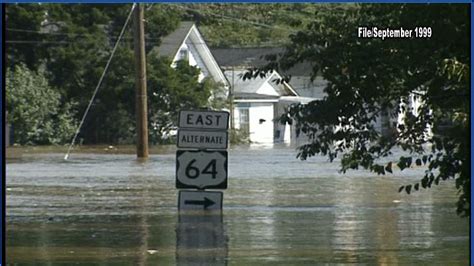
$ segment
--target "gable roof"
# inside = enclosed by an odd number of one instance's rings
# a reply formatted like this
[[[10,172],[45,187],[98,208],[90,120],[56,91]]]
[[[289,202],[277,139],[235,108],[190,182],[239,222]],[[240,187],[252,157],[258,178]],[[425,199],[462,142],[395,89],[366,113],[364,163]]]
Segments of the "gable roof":
[[[259,94],[258,91],[267,82],[275,91],[279,96],[298,96],[298,94],[293,90],[289,84],[283,83],[278,84],[274,80],[282,77],[275,71],[271,74],[263,78],[259,77],[253,79],[249,79],[243,80],[243,76],[247,70],[231,70],[224,73],[226,76],[229,83],[234,89],[234,94],[240,94],[244,95]]]
[[[259,47],[255,48],[211,48],[213,54],[216,60],[220,66],[225,67],[261,67],[267,64],[268,62],[264,57],[268,55],[283,53],[286,49],[283,47]],[[303,62],[296,65],[285,71],[280,72],[285,75],[298,76],[310,76],[312,72],[311,64],[307,62]]]
[[[283,53],[285,49],[284,47],[270,47],[264,48],[258,47],[260,48],[211,48],[217,62],[223,67],[229,69],[236,68],[240,69],[244,68],[261,67],[269,63],[263,58],[267,55]],[[291,79],[288,83],[291,87],[299,96],[320,99],[324,98],[326,94],[323,89],[327,86],[327,82],[321,76],[317,76],[315,80],[311,81],[312,67],[309,62],[302,62],[281,73],[284,75],[290,75]],[[228,76],[229,83],[233,82]]]
[[[211,49],[216,59],[220,66],[227,67],[231,66],[236,67],[257,67],[265,65],[268,62],[263,58],[265,55],[281,53],[285,49],[281,47],[274,47],[262,48],[258,47],[256,48],[211,48]]]
[[[158,48],[159,55],[167,57],[174,57],[178,50],[186,39],[191,30],[194,25],[194,22],[186,21],[185,22],[181,22],[179,27],[173,32],[162,39],[161,44]]]
[[[222,84],[227,87],[228,83],[220,67],[216,61],[213,55],[207,46],[202,36],[196,26],[194,22],[185,21],[180,23],[180,25],[174,32],[163,38],[160,46],[153,48],[157,50],[159,57],[167,57],[171,59],[173,64],[177,61],[183,59],[179,54],[180,51],[186,51],[186,54],[191,54],[194,61],[193,61],[192,65],[196,66],[201,69],[201,74],[205,77],[212,77],[217,82]]]

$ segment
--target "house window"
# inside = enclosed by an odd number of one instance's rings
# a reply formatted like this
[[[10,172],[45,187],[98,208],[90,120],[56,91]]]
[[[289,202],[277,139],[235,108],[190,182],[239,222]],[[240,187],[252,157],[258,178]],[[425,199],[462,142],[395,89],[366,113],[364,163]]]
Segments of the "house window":
[[[249,109],[245,108],[246,109],[243,108],[239,109],[239,127],[241,131],[248,134],[249,132]]]
[[[179,53],[179,56],[180,60],[189,60],[189,54],[188,50],[184,48],[185,49],[181,49]]]

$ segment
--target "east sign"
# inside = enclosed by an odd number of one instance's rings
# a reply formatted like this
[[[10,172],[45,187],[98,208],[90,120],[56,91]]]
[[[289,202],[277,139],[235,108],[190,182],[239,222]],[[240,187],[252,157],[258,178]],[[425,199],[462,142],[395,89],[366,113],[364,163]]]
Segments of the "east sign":
[[[179,114],[179,118],[178,122],[179,128],[201,129],[222,130],[227,130],[229,123],[229,113],[222,111],[181,111]]]

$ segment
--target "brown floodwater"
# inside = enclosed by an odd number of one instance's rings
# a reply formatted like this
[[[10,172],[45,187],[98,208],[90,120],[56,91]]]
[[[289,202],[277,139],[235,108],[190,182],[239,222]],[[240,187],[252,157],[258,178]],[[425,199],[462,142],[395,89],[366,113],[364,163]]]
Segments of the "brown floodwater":
[[[137,161],[132,148],[98,147],[83,147],[65,162],[63,148],[14,148],[7,151],[6,180],[6,258],[8,264],[23,264],[166,265],[302,265],[350,263],[376,265],[467,265],[469,258],[469,220],[455,214],[456,191],[451,180],[429,189],[407,195],[398,191],[399,186],[417,181],[423,175],[424,168],[413,168],[385,176],[378,176],[365,171],[352,171],[343,175],[338,172],[339,163],[329,163],[325,157],[313,157],[306,161],[295,159],[296,149],[282,146],[266,147],[239,146],[229,149],[228,169],[229,173],[228,189],[224,191],[223,211],[208,213],[179,213],[177,209],[177,190],[175,186],[175,151],[174,147],[154,148],[148,161]]]

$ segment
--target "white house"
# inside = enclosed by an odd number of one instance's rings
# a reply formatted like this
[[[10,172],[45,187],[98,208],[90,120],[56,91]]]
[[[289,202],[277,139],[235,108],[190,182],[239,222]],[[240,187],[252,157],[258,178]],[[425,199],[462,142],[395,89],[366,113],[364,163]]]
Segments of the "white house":
[[[267,64],[265,57],[269,55],[275,55],[282,54],[286,48],[280,47],[258,47],[254,48],[211,48],[213,54],[220,66],[230,70],[235,68],[242,69],[253,67],[261,67]],[[283,74],[291,76],[289,84],[299,96],[296,102],[304,103],[311,99],[323,99],[326,95],[324,89],[327,85],[327,81],[318,75],[314,80],[311,79],[312,67],[309,63],[300,63],[285,71]],[[378,132],[384,135],[388,135],[397,130],[397,125],[403,124],[403,120],[409,111],[416,117],[422,103],[421,98],[415,94],[411,94],[407,97],[405,107],[406,111],[400,113],[395,117],[391,117],[388,112],[382,112],[372,124]],[[425,135],[426,138],[432,135],[432,129],[429,127]],[[279,102],[284,102],[283,98],[280,98]],[[289,102],[295,102],[293,97]],[[301,139],[296,142],[302,143]],[[292,142],[296,141],[293,138]]]
[[[282,47],[258,47],[256,48],[211,48],[212,53],[220,66],[226,69],[243,69],[257,67],[261,67],[267,64],[268,62],[265,58],[265,56],[283,53],[285,49]],[[299,96],[317,99],[321,99],[325,96],[324,89],[328,82],[321,77],[317,76],[313,81],[310,76],[312,71],[312,66],[308,63],[300,63],[282,73],[281,71],[279,74],[292,76],[289,84]]]
[[[224,74],[221,69],[222,65],[218,63],[209,49],[196,26],[193,22],[181,22],[180,28],[162,39],[162,44],[157,48],[159,57],[167,57],[171,59],[171,66],[175,66],[177,61],[185,59],[190,65],[195,66],[201,70],[200,81],[207,77],[211,77],[217,82],[223,84],[227,93],[232,93],[234,101],[233,124],[236,128],[248,133],[251,142],[255,143],[270,144],[282,142],[288,143],[296,139],[294,131],[290,125],[283,125],[276,121],[290,104],[294,103],[309,102],[315,98],[302,97],[287,83],[276,84],[275,80],[282,78],[276,71],[266,77],[247,80],[242,79],[245,70],[241,68],[235,72],[234,66]]]
[[[300,144],[306,142],[306,137],[301,135],[297,137],[294,126],[280,124],[277,120],[285,112],[289,105],[299,103],[307,103],[316,99],[320,99],[324,96],[323,89],[326,83],[320,79],[311,82],[310,77],[305,74],[308,72],[308,66],[299,66],[286,73],[292,75],[290,83],[278,84],[273,80],[282,78],[280,74],[275,72],[265,78],[257,78],[252,80],[244,81],[240,78],[247,68],[264,66],[266,64],[265,55],[281,53],[284,48],[210,48],[220,66],[225,69],[225,73],[230,84],[234,91],[234,101],[235,105],[234,124],[236,128],[240,128],[240,124],[244,124],[244,130],[249,133],[251,141],[257,143],[293,143]]]
[[[296,139],[293,127],[288,124],[283,124],[279,123],[278,119],[285,111],[288,106],[293,103],[304,103],[313,100],[312,98],[300,97],[296,91],[287,83],[278,83],[275,81],[283,78],[275,71],[265,77],[258,77],[254,79],[243,80],[243,76],[246,70],[227,70],[225,74],[231,86],[234,100],[233,120],[235,129],[239,129],[248,135],[251,142],[263,144],[282,143],[290,143]]]

